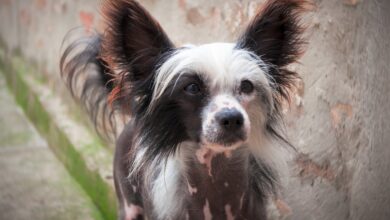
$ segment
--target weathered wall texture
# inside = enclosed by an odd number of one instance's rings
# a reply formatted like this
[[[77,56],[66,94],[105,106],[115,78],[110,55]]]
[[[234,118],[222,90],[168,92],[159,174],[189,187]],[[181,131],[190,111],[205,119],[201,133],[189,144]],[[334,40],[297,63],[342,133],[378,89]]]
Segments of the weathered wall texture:
[[[298,153],[289,161],[290,173],[281,200],[277,202],[279,210],[279,217],[298,220],[305,219],[335,220],[340,219],[390,219],[390,55],[390,0],[315,0],[317,8],[304,19],[310,27],[307,33],[310,42],[307,52],[299,65],[294,65],[304,77],[288,115],[287,126],[288,136],[298,148]],[[63,37],[69,29],[82,25],[87,31],[94,27],[101,30],[104,26],[98,12],[100,0],[84,0],[0,0],[0,33],[2,44],[10,51],[19,51],[28,59],[38,65],[43,74],[53,78],[52,83],[58,86],[58,70],[59,50]],[[215,41],[233,41],[252,15],[263,1],[233,0],[160,0],[145,0],[141,2],[158,19],[174,41],[179,44],[188,43],[203,43]]]

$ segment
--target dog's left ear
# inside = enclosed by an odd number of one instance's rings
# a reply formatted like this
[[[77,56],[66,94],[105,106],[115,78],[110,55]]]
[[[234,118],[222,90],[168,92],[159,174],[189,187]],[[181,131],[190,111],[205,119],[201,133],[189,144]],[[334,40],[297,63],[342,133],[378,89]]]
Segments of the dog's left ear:
[[[270,66],[269,73],[273,80],[273,86],[281,96],[288,99],[288,90],[293,84],[294,79],[298,77],[297,73],[286,70],[285,66],[296,61],[303,52],[302,47],[305,43],[301,36],[303,28],[300,24],[300,16],[311,4],[304,0],[269,0],[254,18],[237,42],[237,47],[249,50],[261,58],[264,62]]]

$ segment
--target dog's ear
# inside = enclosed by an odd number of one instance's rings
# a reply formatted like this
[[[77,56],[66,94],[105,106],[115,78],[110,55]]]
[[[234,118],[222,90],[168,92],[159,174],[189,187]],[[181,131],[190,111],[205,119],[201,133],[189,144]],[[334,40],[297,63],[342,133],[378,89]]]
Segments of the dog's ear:
[[[103,6],[102,12],[107,24],[106,30],[103,36],[102,51],[102,58],[109,66],[113,71],[118,72],[125,73],[128,79],[134,81],[142,80],[148,77],[153,71],[161,55],[173,48],[173,45],[157,21],[137,2],[133,0],[106,0]]]
[[[311,4],[304,0],[269,0],[259,11],[237,42],[237,47],[246,49],[258,55],[270,68],[269,73],[273,80],[273,85],[282,97],[288,98],[288,90],[292,85],[295,78],[297,78],[297,74],[293,72],[286,70],[285,66],[296,61],[302,53],[302,47],[305,43],[301,36],[303,29],[300,23],[300,19],[301,13],[307,9]]]
[[[134,107],[149,94],[152,93],[151,89],[153,84],[154,74],[159,62],[175,47],[157,21],[137,2],[133,0],[106,0],[103,5],[102,13],[107,25],[106,29],[102,37],[101,51],[100,56],[103,62],[107,67],[109,74],[113,76],[112,83],[114,86],[108,98],[109,103],[114,104],[125,113],[131,114],[134,110]]]

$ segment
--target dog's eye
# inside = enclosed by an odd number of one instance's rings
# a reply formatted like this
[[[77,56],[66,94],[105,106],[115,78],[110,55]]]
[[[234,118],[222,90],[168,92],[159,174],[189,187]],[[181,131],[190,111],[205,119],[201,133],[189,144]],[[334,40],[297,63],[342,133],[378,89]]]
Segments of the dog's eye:
[[[200,93],[200,89],[199,85],[195,83],[192,83],[188,85],[183,89],[188,93],[194,95],[198,94]]]
[[[243,80],[241,83],[240,87],[240,91],[243,93],[249,94],[250,93],[254,90],[254,87],[252,83],[248,80]]]

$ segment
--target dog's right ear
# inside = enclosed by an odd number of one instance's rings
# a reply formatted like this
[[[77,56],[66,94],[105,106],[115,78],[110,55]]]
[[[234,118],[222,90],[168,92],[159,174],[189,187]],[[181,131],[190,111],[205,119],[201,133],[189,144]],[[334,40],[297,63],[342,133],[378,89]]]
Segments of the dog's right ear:
[[[102,61],[107,67],[109,74],[113,76],[112,83],[114,86],[108,98],[109,103],[114,104],[120,108],[122,112],[130,114],[134,111],[133,107],[137,106],[139,100],[144,99],[151,91],[154,77],[154,73],[161,59],[172,50],[174,46],[157,21],[137,2],[133,0],[106,0],[103,6],[102,12],[106,22],[107,27],[102,38],[101,56]]]
[[[117,73],[125,74],[127,79],[133,81],[138,81],[148,78],[153,71],[161,55],[170,50],[174,47],[172,43],[167,36],[157,21],[137,2],[133,0],[106,0],[103,6],[102,12],[107,24],[107,28],[103,36],[102,48],[102,52],[101,56],[103,60],[113,72]]]

